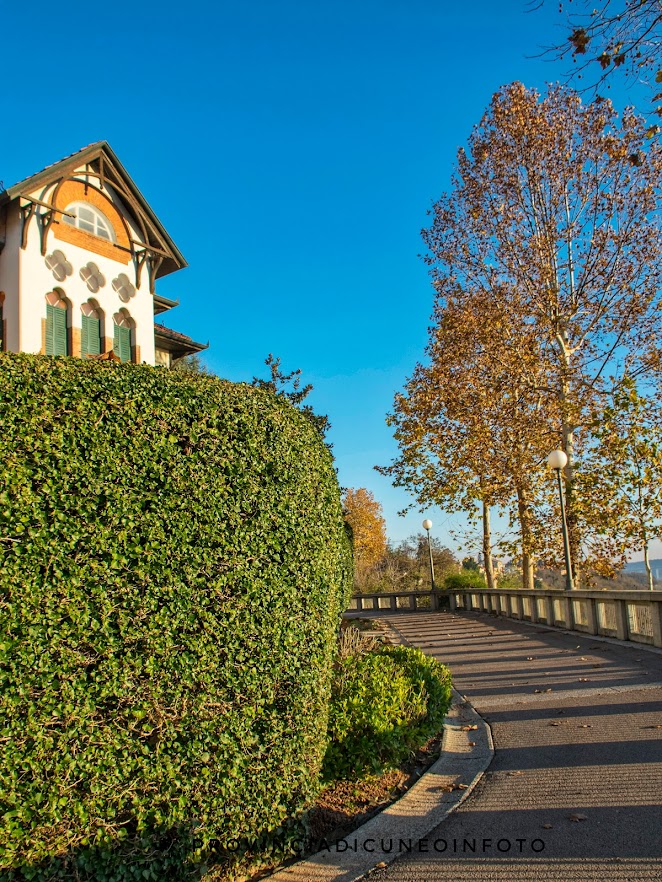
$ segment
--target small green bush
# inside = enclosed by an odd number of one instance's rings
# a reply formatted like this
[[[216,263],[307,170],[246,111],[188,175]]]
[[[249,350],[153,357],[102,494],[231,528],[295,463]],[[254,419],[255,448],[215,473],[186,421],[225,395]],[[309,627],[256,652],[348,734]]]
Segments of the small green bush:
[[[454,573],[449,573],[445,578],[444,583],[444,587],[449,590],[475,589],[486,588],[486,582],[484,577],[480,572],[472,570],[464,570]]]
[[[140,366],[3,353],[0,357],[0,590],[0,879],[106,881],[198,879],[206,860],[238,850],[283,848],[300,833],[297,820],[314,797],[325,747],[330,680],[340,616],[348,604],[353,568],[332,459],[317,431],[289,402],[268,392],[207,377]]]
[[[440,730],[451,700],[451,682],[448,668],[414,648],[383,646],[372,652],[350,656],[336,663],[332,688],[329,721],[329,740],[323,766],[323,778],[328,781],[380,770],[388,765],[397,765]]]

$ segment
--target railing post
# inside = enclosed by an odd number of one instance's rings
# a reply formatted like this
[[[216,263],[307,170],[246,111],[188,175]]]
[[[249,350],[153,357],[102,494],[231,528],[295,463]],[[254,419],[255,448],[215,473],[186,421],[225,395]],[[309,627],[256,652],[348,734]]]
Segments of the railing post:
[[[431,611],[438,611],[439,607],[439,603],[438,596],[436,591],[432,591],[430,595],[430,607]]]
[[[520,621],[524,620],[524,604],[522,595],[517,595],[516,598],[517,616]]]
[[[416,605],[416,598],[415,594],[410,594],[409,597],[409,605],[411,610],[416,610],[417,606]]]
[[[357,605],[357,611],[362,611],[363,609],[363,600],[362,596],[358,595],[357,595],[356,599]]]
[[[450,593],[449,596],[449,607],[450,611],[455,611],[457,608],[457,597],[454,593]]]
[[[629,634],[627,611],[626,600],[616,599],[614,604],[617,638],[621,640],[628,640]]]
[[[574,626],[574,617],[571,597],[562,597],[562,602],[564,613],[564,627],[569,630],[573,630]]]
[[[397,611],[397,595],[395,595],[390,598],[390,609],[393,611]]]
[[[662,602],[655,600],[651,602],[651,612],[653,636],[653,645],[659,648],[662,648]]]
[[[554,626],[555,622],[554,601],[553,597],[547,595],[546,600],[546,624],[550,626]]]
[[[587,598],[584,602],[586,605],[587,624],[588,632],[592,635],[598,635],[598,625],[596,604],[596,600],[592,598]]]
[[[538,597],[534,596],[530,598],[531,620],[532,623],[539,623],[539,618]]]
[[[372,605],[373,610],[378,610],[380,609],[379,602],[379,597],[375,595],[372,599],[373,607]]]

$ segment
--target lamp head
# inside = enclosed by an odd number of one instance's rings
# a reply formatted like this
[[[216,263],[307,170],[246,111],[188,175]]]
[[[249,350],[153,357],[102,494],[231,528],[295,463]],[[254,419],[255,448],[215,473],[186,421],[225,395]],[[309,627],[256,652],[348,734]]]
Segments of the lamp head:
[[[548,465],[551,470],[560,470],[564,469],[568,462],[568,458],[565,452],[560,449],[558,449],[551,452],[548,456],[547,461]]]

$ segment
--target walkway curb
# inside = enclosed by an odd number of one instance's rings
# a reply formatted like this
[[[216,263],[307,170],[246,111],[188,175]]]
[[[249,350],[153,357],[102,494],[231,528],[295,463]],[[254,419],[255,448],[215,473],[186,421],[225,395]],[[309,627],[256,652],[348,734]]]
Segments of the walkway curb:
[[[444,722],[441,756],[404,795],[343,840],[324,848],[311,857],[278,871],[268,878],[274,882],[355,882],[376,867],[383,867],[391,863],[399,856],[415,849],[452,812],[468,797],[495,756],[491,729],[469,702],[453,688],[453,701]],[[408,642],[393,628],[402,643]],[[431,840],[428,845],[431,852],[434,844]]]

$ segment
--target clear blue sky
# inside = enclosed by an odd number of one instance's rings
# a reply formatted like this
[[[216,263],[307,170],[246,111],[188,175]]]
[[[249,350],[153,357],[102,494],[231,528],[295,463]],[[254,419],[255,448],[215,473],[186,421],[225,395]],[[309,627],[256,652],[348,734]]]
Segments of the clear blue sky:
[[[216,3],[118,2],[96,11],[80,0],[59,5],[40,1],[5,6],[2,19],[4,85],[0,129],[0,177],[7,186],[91,142],[105,138],[110,143],[189,262],[190,268],[161,281],[159,293],[182,301],[165,323],[211,345],[206,362],[220,376],[239,382],[265,372],[263,361],[270,351],[282,358],[284,369],[301,368],[315,389],[309,403],[332,420],[331,436],[342,486],[368,487],[383,504],[389,536],[396,541],[420,529],[421,514],[397,518],[408,498],[372,469],[397,454],[384,415],[423,352],[433,297],[425,265],[418,258],[427,209],[448,185],[455,157],[498,87],[516,79],[535,87],[563,77],[564,65],[534,58],[541,46],[563,37],[557,4],[550,0],[537,12],[524,0],[448,4],[439,0],[292,0]],[[433,532],[455,549],[447,530],[462,521],[432,509]]]

